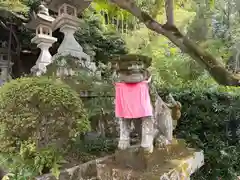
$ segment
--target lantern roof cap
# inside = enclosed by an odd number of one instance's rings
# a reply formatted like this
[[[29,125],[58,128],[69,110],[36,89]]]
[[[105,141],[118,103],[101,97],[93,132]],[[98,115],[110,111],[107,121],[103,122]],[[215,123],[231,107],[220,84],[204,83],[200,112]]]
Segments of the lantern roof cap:
[[[42,4],[41,4],[38,9],[38,13],[36,14],[34,11],[31,15],[31,19],[26,25],[26,27],[32,29],[36,29],[36,27],[40,24],[46,25],[47,26],[51,26],[52,22],[56,19],[54,18],[50,16],[49,17],[49,12],[47,8]]]
[[[77,8],[77,12],[79,13],[86,9],[87,8],[88,8],[92,1],[93,0],[45,0],[45,4],[46,3],[48,8],[55,12],[59,12],[58,11],[61,5],[66,4],[68,4]]]

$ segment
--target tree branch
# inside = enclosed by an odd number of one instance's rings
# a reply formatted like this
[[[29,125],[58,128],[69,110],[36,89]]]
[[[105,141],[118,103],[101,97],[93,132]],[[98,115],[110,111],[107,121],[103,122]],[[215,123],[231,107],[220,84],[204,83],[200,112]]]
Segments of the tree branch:
[[[28,22],[28,19],[21,15],[11,11],[7,10],[6,8],[0,7],[0,17],[7,19],[7,18],[16,20],[17,21],[20,23],[24,22]]]
[[[173,10],[174,5],[173,0],[165,0],[165,10],[167,22],[165,23],[171,26],[175,25],[174,24],[174,8]]]
[[[170,28],[160,24],[156,21],[148,14],[140,9],[140,8],[136,6],[134,0],[109,0],[110,2],[114,3],[121,8],[126,10],[137,18],[146,25],[146,27],[153,31],[157,32],[159,34],[163,35],[168,38],[171,42],[181,49],[182,51],[186,53],[199,63],[204,66],[204,67],[209,73],[219,84],[227,86],[240,86],[240,76],[235,75],[229,72],[220,61],[219,61],[213,56],[212,55],[205,51],[195,43],[185,36],[174,26],[170,27]]]

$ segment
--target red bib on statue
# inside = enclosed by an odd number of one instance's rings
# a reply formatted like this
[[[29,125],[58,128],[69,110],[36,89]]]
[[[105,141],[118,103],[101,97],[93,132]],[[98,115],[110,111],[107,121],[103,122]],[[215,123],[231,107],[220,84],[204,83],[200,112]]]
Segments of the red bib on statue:
[[[142,117],[153,116],[153,109],[151,103],[149,92],[149,88],[148,83],[147,81],[141,81],[143,82],[133,83],[116,83],[115,86],[115,113],[116,117],[123,118],[138,118]]]

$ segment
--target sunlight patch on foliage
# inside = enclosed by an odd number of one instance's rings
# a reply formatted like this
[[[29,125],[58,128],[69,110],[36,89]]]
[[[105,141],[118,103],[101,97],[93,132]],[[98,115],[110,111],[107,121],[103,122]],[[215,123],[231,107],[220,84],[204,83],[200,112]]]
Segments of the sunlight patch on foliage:
[[[0,0],[0,7],[6,9],[6,10],[18,13],[23,12],[27,12],[29,9],[30,8],[25,5],[26,3],[26,1],[24,0]]]

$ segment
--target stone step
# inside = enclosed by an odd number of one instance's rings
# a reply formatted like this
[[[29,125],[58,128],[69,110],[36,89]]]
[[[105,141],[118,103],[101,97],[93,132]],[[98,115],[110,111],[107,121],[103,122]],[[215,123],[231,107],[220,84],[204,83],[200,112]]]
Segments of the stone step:
[[[183,144],[173,144],[164,149],[154,149],[154,152],[151,154],[147,154],[138,146],[133,146],[126,150],[116,152],[114,155],[94,160],[78,166],[62,171],[60,174],[59,180],[156,180],[188,180],[193,173],[204,164],[204,158],[203,151],[188,148]],[[51,175],[44,175],[46,176],[39,177],[35,180],[56,180],[56,178]]]

